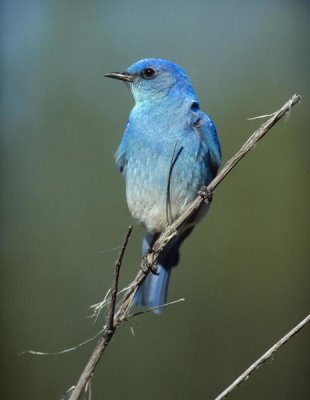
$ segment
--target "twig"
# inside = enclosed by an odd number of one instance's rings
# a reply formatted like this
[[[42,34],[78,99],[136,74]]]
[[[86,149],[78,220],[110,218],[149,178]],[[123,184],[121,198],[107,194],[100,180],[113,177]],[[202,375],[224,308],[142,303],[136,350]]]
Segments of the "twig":
[[[255,145],[259,140],[263,138],[272,127],[296,104],[301,100],[300,96],[295,94],[258,129],[251,136],[240,149],[225,165],[219,173],[207,187],[202,189],[196,198],[175,221],[164,230],[154,243],[151,250],[142,258],[140,270],[120,301],[114,316],[113,324],[113,328],[109,335],[105,335],[100,339],[91,356],[74,390],[68,400],[78,400],[86,384],[91,377],[98,362],[102,354],[118,326],[128,318],[128,312],[130,308],[135,294],[147,276],[154,267],[160,253],[176,234],[185,221],[189,220],[202,206],[204,203],[209,202],[210,196],[216,188],[227,175],[236,165]],[[121,248],[125,251],[126,245]]]
[[[258,119],[262,119],[267,118],[273,116],[273,113],[269,114],[267,114],[254,117],[247,118],[248,121],[250,121]]]
[[[258,359],[247,369],[229,386],[218,396],[213,400],[222,400],[225,398],[235,389],[242,383],[247,380],[252,373],[262,365],[271,357],[272,357],[275,352],[285,344],[296,334],[309,323],[310,319],[310,314],[277,342],[265,353]]]
[[[112,334],[114,329],[114,318],[116,301],[118,288],[119,275],[123,257],[128,243],[129,238],[132,232],[132,226],[129,226],[117,259],[115,264],[113,281],[111,293],[111,301],[108,312],[106,328],[106,334]]]
[[[141,311],[131,314],[128,315],[127,319],[141,315],[147,313],[151,312],[155,310],[165,308],[172,305],[177,304],[177,303],[185,301],[185,299],[183,298],[179,298],[181,299],[176,300],[163,304],[159,306],[149,308],[145,310]]]
[[[114,274],[111,293],[111,300],[108,312],[107,321],[103,335],[98,342],[95,348],[79,379],[77,384],[71,394],[69,398],[71,400],[78,400],[87,384],[88,384],[98,362],[112,337],[117,326],[114,323],[114,318],[116,299],[120,269],[125,251],[132,231],[132,225],[128,229],[114,266]]]
[[[166,218],[167,224],[170,224],[172,221],[172,214],[170,198],[170,187],[172,171],[174,165],[177,158],[176,156],[175,158],[176,149],[179,139],[178,137],[175,142],[172,155],[169,168],[167,180],[166,195]],[[170,212],[170,216],[169,214]]]
[[[22,355],[29,354],[39,356],[50,356],[59,355],[74,351],[83,346],[93,341],[100,335],[104,332],[104,328],[91,337],[81,342],[75,346],[58,351],[54,352],[44,352],[32,350],[26,350],[19,353],[18,355]]]

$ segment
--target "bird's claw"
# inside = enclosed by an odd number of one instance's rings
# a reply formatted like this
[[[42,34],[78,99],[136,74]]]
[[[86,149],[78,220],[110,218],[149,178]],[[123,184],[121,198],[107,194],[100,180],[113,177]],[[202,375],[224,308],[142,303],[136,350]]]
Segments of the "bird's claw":
[[[199,190],[198,194],[203,198],[204,198],[206,203],[209,204],[212,202],[213,198],[213,193],[206,187],[202,187],[201,190]]]
[[[141,271],[142,269],[143,273],[147,273],[149,270],[152,274],[156,275],[159,275],[159,273],[156,265],[154,264],[149,263],[146,258],[145,258],[142,264],[141,265]]]

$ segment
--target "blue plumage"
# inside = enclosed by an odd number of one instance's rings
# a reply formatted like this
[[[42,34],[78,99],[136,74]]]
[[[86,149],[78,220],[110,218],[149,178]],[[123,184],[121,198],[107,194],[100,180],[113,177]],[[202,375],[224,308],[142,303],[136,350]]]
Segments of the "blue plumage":
[[[215,177],[221,161],[221,150],[215,127],[210,118],[199,109],[199,103],[191,83],[183,69],[171,62],[161,59],[146,59],[133,64],[125,73],[110,73],[105,76],[126,81],[132,92],[136,103],[130,114],[125,133],[116,154],[116,162],[126,181],[126,193],[128,206],[134,218],[144,225],[147,232],[144,239],[143,252],[145,254],[157,234],[161,232],[167,224],[175,220],[194,199],[201,187],[207,185]],[[180,244],[207,210],[207,205],[199,213],[168,246],[160,256],[158,262],[158,275],[149,275],[135,297],[135,304],[156,307],[166,302],[168,285],[171,269],[178,263],[178,251]]]

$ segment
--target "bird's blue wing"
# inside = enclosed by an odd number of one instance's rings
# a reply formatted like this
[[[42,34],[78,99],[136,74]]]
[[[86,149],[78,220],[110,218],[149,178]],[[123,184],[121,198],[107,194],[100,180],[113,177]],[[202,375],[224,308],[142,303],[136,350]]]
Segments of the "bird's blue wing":
[[[126,129],[121,142],[115,154],[115,160],[120,172],[124,176],[126,176],[127,160],[127,156],[126,152],[128,139],[129,129],[129,121],[126,128]]]
[[[207,152],[205,156],[207,159],[207,163],[212,171],[213,179],[217,173],[221,163],[221,148],[216,129],[210,117],[206,114],[200,111],[196,111],[198,112],[193,113],[193,124],[195,129],[200,136],[201,140],[206,146]]]

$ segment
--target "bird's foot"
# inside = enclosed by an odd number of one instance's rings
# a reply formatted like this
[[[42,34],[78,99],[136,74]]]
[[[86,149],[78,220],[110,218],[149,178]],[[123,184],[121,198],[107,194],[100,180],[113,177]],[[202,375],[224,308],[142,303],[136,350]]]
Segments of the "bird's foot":
[[[198,193],[202,198],[204,198],[206,203],[209,204],[212,202],[213,198],[213,193],[205,186],[200,189]]]
[[[156,264],[152,263],[149,262],[146,255],[146,258],[145,256],[141,265],[141,271],[142,269],[143,273],[147,273],[149,270],[152,274],[156,275],[160,275],[159,274]]]

